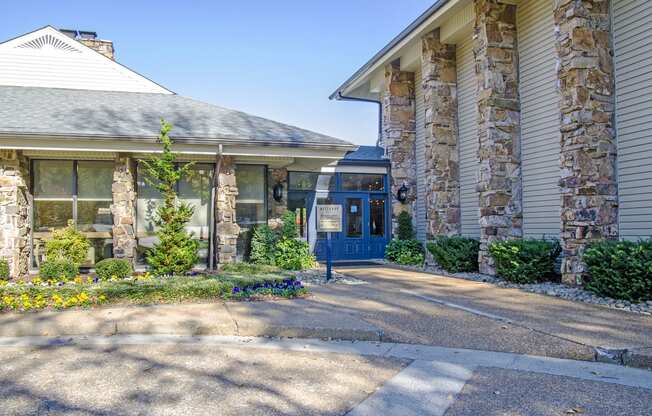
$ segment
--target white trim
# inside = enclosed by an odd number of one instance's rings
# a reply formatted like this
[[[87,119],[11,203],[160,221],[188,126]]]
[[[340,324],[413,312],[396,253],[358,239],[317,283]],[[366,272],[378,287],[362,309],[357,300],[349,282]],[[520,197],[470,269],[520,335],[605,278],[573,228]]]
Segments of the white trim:
[[[383,167],[375,166],[326,166],[321,168],[321,173],[358,173],[381,174],[387,174],[387,168]]]
[[[47,26],[33,32],[23,35],[0,44],[0,85],[7,85],[56,88],[71,88],[95,90],[122,91],[150,93],[171,94],[174,93],[141,75],[62,33],[51,26]]]

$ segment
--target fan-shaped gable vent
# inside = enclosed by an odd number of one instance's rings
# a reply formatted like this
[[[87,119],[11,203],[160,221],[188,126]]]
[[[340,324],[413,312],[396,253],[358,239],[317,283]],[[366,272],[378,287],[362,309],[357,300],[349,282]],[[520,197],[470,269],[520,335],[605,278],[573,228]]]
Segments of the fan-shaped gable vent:
[[[71,52],[81,53],[81,51],[68,43],[49,34],[47,34],[31,40],[27,42],[17,45],[16,48],[31,49],[51,49],[64,51]]]

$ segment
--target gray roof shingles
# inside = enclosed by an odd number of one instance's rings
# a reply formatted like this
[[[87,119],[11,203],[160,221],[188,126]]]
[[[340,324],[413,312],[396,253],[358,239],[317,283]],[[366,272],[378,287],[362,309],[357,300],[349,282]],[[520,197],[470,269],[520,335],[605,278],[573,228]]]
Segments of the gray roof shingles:
[[[82,90],[28,87],[0,86],[0,133],[19,134],[40,134],[44,135],[146,139],[156,138],[159,130],[161,117],[174,124],[174,128],[171,134],[172,138],[211,142],[218,140],[240,142],[247,144],[301,146],[309,145],[355,147],[349,142],[318,133],[229,109],[224,108],[174,94],[162,94]]]

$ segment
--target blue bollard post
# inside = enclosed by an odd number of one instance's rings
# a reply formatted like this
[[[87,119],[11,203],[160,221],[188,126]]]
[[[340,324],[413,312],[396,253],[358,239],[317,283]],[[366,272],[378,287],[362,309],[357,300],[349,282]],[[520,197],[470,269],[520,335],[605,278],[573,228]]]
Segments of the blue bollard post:
[[[331,232],[327,232],[327,255],[326,276],[326,281],[330,281],[331,277],[332,257],[331,235]]]

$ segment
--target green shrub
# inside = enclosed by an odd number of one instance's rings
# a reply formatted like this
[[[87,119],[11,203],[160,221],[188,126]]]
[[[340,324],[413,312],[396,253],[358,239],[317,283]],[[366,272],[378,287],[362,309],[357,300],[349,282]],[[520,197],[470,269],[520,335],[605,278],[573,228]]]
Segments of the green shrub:
[[[539,282],[552,279],[554,275],[554,269],[555,261],[561,251],[559,243],[555,241],[537,240],[506,240],[492,243],[488,248],[495,262],[497,275],[508,281],[522,284]]]
[[[199,243],[186,231],[185,227],[192,217],[194,210],[193,206],[185,202],[180,202],[177,193],[177,185],[182,179],[191,177],[191,169],[193,162],[182,164],[176,162],[177,154],[171,150],[173,142],[169,135],[172,128],[171,124],[161,120],[161,126],[159,140],[162,146],[162,153],[142,162],[146,182],[153,188],[159,192],[163,199],[162,203],[156,210],[154,221],[158,229],[156,233],[158,240],[146,255],[147,263],[156,274],[182,274],[191,270],[198,261],[198,251]]]
[[[454,273],[461,272],[478,272],[478,254],[480,245],[479,241],[474,239],[458,236],[447,237],[441,236],[434,241],[427,244],[428,249],[435,259],[438,265],[442,267],[446,271]]]
[[[10,274],[9,265],[7,260],[3,258],[4,259],[0,259],[0,280],[7,280],[10,278]]]
[[[89,239],[76,230],[73,222],[69,221],[67,227],[53,231],[52,237],[45,242],[45,255],[47,260],[68,260],[80,265],[86,262],[88,251],[91,245]]]
[[[414,234],[411,215],[408,212],[404,211],[398,215],[397,222],[397,233],[396,238],[399,240],[410,240],[414,238]]]
[[[422,244],[418,240],[410,239],[405,240],[393,239],[387,246],[385,250],[385,256],[388,260],[398,264],[407,265],[422,265],[424,261],[424,252]]]
[[[585,251],[583,259],[587,266],[589,276],[585,284],[585,288],[599,295],[636,302],[652,300],[652,240],[638,242],[622,241],[605,241],[593,244]]]
[[[114,277],[119,279],[123,279],[131,276],[133,272],[131,262],[125,259],[110,258],[99,261],[95,266],[95,270],[100,280],[108,280]]]
[[[46,260],[40,265],[39,274],[42,279],[55,279],[63,277],[68,278],[75,278],[79,273],[79,264],[67,259],[56,259],[52,260]]]
[[[282,217],[282,223],[281,236],[282,238],[291,239],[298,237],[298,228],[296,222],[296,214],[291,211],[286,211]]]
[[[282,238],[276,245],[275,254],[275,263],[277,267],[287,270],[302,270],[310,268],[314,266],[315,260],[309,251],[309,246],[306,241],[287,238]]]
[[[276,236],[268,225],[262,225],[255,227],[251,243],[250,261],[255,264],[274,265],[274,253],[276,241]]]

